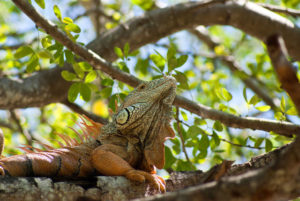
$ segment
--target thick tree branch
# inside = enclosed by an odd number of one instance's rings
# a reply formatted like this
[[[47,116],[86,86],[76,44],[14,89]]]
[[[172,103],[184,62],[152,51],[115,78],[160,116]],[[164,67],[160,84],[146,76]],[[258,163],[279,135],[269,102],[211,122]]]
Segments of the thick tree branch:
[[[267,39],[266,43],[269,55],[273,65],[283,89],[286,90],[289,95],[293,101],[298,111],[298,115],[300,115],[300,84],[298,79],[296,70],[293,66],[288,60],[287,57],[288,57],[286,48],[283,39],[277,35],[272,35]]]
[[[90,63],[94,68],[99,69],[109,75],[113,78],[126,83],[132,86],[137,86],[140,81],[139,79],[125,72],[124,72],[113,66],[91,50],[72,42],[64,33],[57,29],[57,27],[44,18],[25,0],[13,0],[37,25],[45,30],[49,34],[68,48]],[[289,136],[300,133],[300,126],[285,122],[281,122],[269,120],[250,118],[243,118],[221,112],[191,101],[183,97],[177,96],[174,102],[175,105],[183,108],[204,118],[209,118],[214,120],[218,120],[228,126],[236,128],[248,128],[269,131],[273,131],[279,134]],[[196,14],[199,8],[205,8],[216,4],[222,7],[225,4],[220,4],[215,1],[208,1],[203,3],[192,3],[177,5],[172,7],[151,12],[141,18],[137,18],[135,23],[131,23],[131,21],[124,25],[119,27],[115,31],[123,33],[120,42],[122,42],[122,39],[128,37],[124,32],[125,30],[134,28],[137,29],[136,25],[149,20],[152,22],[150,26],[154,23],[160,23],[161,19],[169,20],[170,22],[166,23],[162,26],[157,27],[157,32],[153,35],[158,35],[160,39],[162,37],[167,33],[163,33],[161,29],[164,29],[169,26],[175,27],[186,26],[174,13],[181,15],[187,14],[192,19],[196,18],[190,16],[191,13]],[[139,41],[144,43],[149,42],[147,38],[151,39],[150,35],[143,33],[145,41]],[[90,47],[93,49],[100,52],[106,50],[105,45],[101,49],[97,49],[98,47]],[[116,56],[104,54],[109,58],[113,58]],[[232,3],[234,8],[240,4]],[[105,42],[112,40],[109,36]],[[116,33],[115,37],[118,37],[120,33]],[[142,30],[137,30],[136,34],[140,32]],[[132,33],[132,37],[138,38]],[[138,43],[132,43],[136,45],[142,45]],[[160,16],[155,12],[162,13]],[[142,25],[141,29],[145,31]],[[108,52],[112,53],[114,51],[107,51]],[[155,18],[160,17],[159,20]],[[138,47],[133,46],[134,49]],[[107,32],[105,35],[111,32]]]
[[[0,199],[8,201],[12,200],[15,201],[24,200],[24,196],[29,199],[35,200],[42,197],[46,200],[52,201],[64,200],[68,201],[79,200],[99,200],[100,196],[102,200],[126,200],[143,197],[153,194],[153,192],[147,184],[138,184],[127,180],[123,177],[101,177],[93,177],[85,179],[69,180],[64,180],[60,179],[52,180],[48,178],[19,178],[5,177],[0,180]],[[187,190],[191,191],[199,186],[205,187],[214,185],[216,182],[212,182],[210,181],[218,180],[217,188],[220,188],[210,196],[221,196],[220,193],[227,189],[221,189],[225,186],[224,182],[232,182],[236,179],[248,177],[244,173],[251,170],[258,171],[262,168],[268,168],[277,161],[278,156],[281,156],[295,145],[291,143],[273,151],[253,158],[248,162],[243,164],[231,166],[232,162],[230,161],[225,161],[221,164],[213,167],[207,172],[198,171],[184,172],[172,172],[170,178],[166,181],[167,185],[167,192],[173,192],[181,189],[185,189],[190,186],[197,186],[187,189]],[[162,200],[166,195],[167,199],[172,194],[166,194],[160,196]],[[226,178],[226,175],[230,175],[235,177]],[[236,194],[232,192],[231,196],[236,196]],[[181,197],[182,191],[177,194]],[[251,186],[251,182],[246,185]],[[184,198],[181,200],[186,200],[189,198]],[[245,192],[248,193],[247,189]],[[297,186],[292,188],[297,188]]]

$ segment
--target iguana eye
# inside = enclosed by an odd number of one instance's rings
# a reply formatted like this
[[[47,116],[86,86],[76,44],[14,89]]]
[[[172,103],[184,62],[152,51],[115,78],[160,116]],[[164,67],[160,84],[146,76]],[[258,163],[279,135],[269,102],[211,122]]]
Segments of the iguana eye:
[[[123,109],[117,114],[116,119],[116,123],[120,125],[123,125],[127,123],[130,118],[132,113],[135,108],[134,106],[130,106],[128,107]]]
[[[145,89],[146,85],[143,83],[144,84],[140,84],[138,87],[139,90]]]

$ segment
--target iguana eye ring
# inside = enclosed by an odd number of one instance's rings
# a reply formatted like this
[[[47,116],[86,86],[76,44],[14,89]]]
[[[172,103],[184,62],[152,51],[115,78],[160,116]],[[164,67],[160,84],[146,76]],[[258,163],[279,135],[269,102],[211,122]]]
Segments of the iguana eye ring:
[[[132,113],[135,108],[134,106],[130,106],[128,107],[123,109],[117,114],[116,119],[116,123],[120,125],[123,125],[127,123],[130,118]]]

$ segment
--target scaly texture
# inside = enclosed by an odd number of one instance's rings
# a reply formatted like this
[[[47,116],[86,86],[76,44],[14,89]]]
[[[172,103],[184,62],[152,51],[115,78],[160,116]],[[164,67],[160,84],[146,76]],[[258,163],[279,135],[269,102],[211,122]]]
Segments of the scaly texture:
[[[31,153],[4,158],[0,160],[0,175],[23,176],[38,176],[61,177],[84,177],[94,175],[126,176],[128,179],[140,182],[149,181],[154,187],[162,192],[165,192],[165,184],[164,180],[155,174],[155,167],[159,168],[163,168],[164,164],[164,141],[168,138],[174,137],[174,132],[170,126],[172,103],[175,97],[176,81],[173,77],[168,76],[148,82],[144,82],[140,85],[128,95],[116,113],[112,116],[113,121],[104,126],[99,129],[99,133],[94,133],[101,126],[93,122],[91,126],[84,123],[84,137],[91,136],[80,144],[64,135],[60,137],[66,142],[67,146],[57,149],[53,149],[49,146],[47,151],[42,151],[35,153]]]

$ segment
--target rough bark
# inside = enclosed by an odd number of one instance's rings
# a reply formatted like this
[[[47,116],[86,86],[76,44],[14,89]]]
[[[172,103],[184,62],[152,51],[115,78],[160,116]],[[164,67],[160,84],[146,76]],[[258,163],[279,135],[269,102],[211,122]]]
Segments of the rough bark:
[[[151,187],[146,184],[140,184],[131,182],[123,177],[115,177],[99,176],[88,178],[75,180],[42,178],[43,177],[20,178],[4,177],[0,179],[0,200],[12,201],[31,200],[59,201],[62,200],[66,201],[93,200],[126,200],[146,197],[157,193]],[[183,172],[173,172],[167,181],[167,192],[174,192],[161,195],[157,197],[149,197],[149,200],[163,199],[176,200],[185,200],[189,197],[184,197],[186,192],[192,192],[196,189],[202,189],[209,192],[202,195],[207,197],[203,200],[217,200],[208,198],[213,197],[222,197],[222,194],[228,190],[230,197],[228,199],[239,197],[242,190],[248,195],[256,192],[245,190],[253,188],[249,182],[260,177],[267,177],[273,182],[278,182],[277,179],[283,179],[284,175],[280,175],[276,180],[269,177],[272,171],[278,170],[275,162],[278,162],[277,158],[285,157],[287,153],[292,153],[295,148],[294,143],[291,143],[273,151],[253,158],[248,162],[244,164],[234,165],[223,174],[226,175],[217,181],[213,181],[216,175],[220,173],[220,169],[221,165],[217,165],[206,172],[199,171]],[[298,162],[288,157],[284,161],[277,164],[287,163],[280,171],[286,173],[293,169],[288,167],[300,168]],[[299,189],[299,184],[295,185],[295,182],[298,181],[296,173],[295,180],[291,179],[286,182],[284,186],[296,185],[292,187],[295,190]],[[268,191],[278,197],[281,192],[276,189],[272,189],[275,191]],[[292,194],[289,198],[300,196],[299,192]],[[233,192],[233,188],[237,188],[236,193]],[[274,183],[278,186],[282,183]],[[229,186],[224,188],[225,184]],[[276,201],[281,199],[272,199]],[[293,174],[298,172],[292,171]]]

